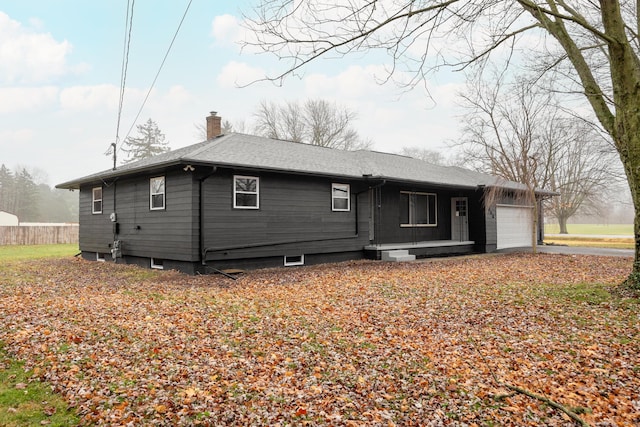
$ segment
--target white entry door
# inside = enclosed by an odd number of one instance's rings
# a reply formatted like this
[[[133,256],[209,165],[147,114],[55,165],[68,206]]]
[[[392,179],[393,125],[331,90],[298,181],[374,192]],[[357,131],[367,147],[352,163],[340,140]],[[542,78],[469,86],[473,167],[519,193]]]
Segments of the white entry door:
[[[469,241],[468,218],[468,199],[465,197],[455,197],[451,199],[451,228],[452,240],[457,241]]]

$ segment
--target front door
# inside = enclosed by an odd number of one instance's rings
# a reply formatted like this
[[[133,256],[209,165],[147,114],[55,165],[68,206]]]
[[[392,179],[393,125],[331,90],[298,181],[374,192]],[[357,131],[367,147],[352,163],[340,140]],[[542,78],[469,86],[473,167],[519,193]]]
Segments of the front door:
[[[452,240],[457,241],[469,241],[468,220],[468,201],[466,197],[456,197],[451,199],[451,220]]]

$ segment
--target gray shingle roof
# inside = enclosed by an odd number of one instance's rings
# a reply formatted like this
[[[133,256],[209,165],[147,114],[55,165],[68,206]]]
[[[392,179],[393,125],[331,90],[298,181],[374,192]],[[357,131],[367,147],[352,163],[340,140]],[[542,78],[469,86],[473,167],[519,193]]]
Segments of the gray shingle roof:
[[[440,166],[404,156],[365,150],[353,151],[345,151],[292,142],[242,134],[232,133],[125,165],[70,181],[57,185],[58,188],[78,188],[82,184],[143,171],[179,164],[208,164],[220,166],[229,166],[307,174],[354,178],[362,178],[366,176],[391,180],[426,183],[435,185],[474,188],[481,185],[520,190],[526,189],[525,185],[457,167]],[[542,191],[541,194],[554,194]]]

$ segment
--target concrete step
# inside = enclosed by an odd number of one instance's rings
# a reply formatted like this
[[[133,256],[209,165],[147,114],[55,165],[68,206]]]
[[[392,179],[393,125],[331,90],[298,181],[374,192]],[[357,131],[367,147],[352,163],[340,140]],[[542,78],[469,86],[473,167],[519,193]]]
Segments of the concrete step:
[[[387,251],[381,251],[381,259],[384,261],[392,261],[396,262],[405,261],[412,261],[416,259],[415,256],[408,253],[408,250],[391,250]]]

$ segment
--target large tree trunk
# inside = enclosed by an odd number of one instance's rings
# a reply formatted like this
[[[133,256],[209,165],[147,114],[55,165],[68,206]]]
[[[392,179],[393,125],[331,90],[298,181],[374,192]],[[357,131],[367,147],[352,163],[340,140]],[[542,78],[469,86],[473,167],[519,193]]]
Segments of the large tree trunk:
[[[611,134],[623,164],[629,185],[635,210],[634,226],[635,244],[635,256],[633,268],[627,283],[635,288],[640,289],[640,122],[640,63],[634,49],[626,38],[624,22],[621,15],[618,2],[601,1],[602,18],[606,33],[611,39],[607,42],[610,59],[611,78],[613,89],[615,112],[615,117]]]
[[[628,284],[636,288],[640,289],[640,169],[640,134],[637,133],[640,131],[640,126],[636,123],[636,132],[627,136],[631,141],[627,142],[630,148],[628,155],[624,155],[621,151],[621,156],[629,185],[635,210],[634,221],[634,229],[635,251],[633,269],[628,280]],[[633,121],[638,122],[638,118]]]
[[[559,225],[560,230],[559,233],[562,234],[568,234],[567,227],[567,217],[563,216],[565,215],[561,215],[557,217]]]

